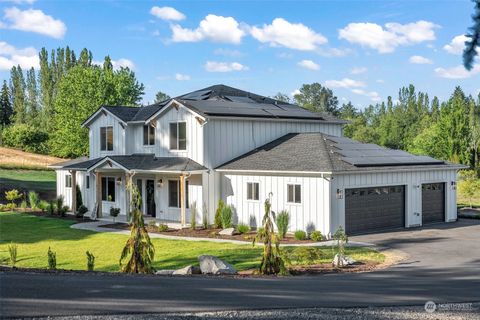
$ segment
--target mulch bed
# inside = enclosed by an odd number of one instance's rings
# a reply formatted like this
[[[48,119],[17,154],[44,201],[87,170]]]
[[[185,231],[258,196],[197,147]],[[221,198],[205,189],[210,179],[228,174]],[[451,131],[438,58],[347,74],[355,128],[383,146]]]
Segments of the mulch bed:
[[[257,232],[250,232],[243,234],[235,234],[231,236],[221,235],[218,234],[222,229],[213,228],[209,229],[198,228],[194,230],[190,228],[178,229],[170,229],[164,232],[160,232],[156,227],[147,226],[147,231],[150,233],[154,233],[172,236],[186,237],[203,238],[223,239],[230,240],[234,240],[248,242],[252,242]],[[295,244],[316,243],[311,240],[297,240],[293,237],[287,235],[287,237],[279,242],[282,244]],[[100,226],[100,227],[105,228],[117,229],[122,230],[130,230],[130,226],[125,223],[113,223]]]

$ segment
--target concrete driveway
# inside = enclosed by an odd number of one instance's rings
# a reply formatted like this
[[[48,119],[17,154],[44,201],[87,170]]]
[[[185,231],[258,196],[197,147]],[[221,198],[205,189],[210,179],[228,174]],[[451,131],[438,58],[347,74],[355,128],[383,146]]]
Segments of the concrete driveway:
[[[0,274],[0,314],[5,317],[14,316],[121,314],[260,309],[328,307],[364,307],[422,305],[429,300],[439,303],[472,302],[480,301],[480,220],[461,220],[455,223],[436,225],[418,229],[352,237],[352,240],[373,242],[379,245],[401,250],[408,254],[408,258],[399,264],[388,269],[365,273],[277,278],[262,278],[174,277],[83,274],[63,274],[59,275],[9,272]]]

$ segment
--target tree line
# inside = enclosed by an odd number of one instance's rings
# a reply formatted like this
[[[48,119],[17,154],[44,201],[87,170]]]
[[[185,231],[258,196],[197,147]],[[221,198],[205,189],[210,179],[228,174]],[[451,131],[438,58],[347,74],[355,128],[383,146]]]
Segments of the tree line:
[[[61,157],[76,157],[88,154],[88,130],[81,127],[81,123],[101,105],[113,105],[138,106],[144,92],[144,87],[136,78],[135,73],[127,68],[114,69],[109,55],[105,57],[102,66],[94,63],[92,52],[85,48],[81,51],[79,56],[67,46],[49,52],[43,47],[39,54],[40,67],[38,72],[32,68],[24,72],[20,66],[15,66],[11,69],[9,82],[4,79],[0,94],[0,124],[2,145],[19,148],[28,151],[53,155]]]

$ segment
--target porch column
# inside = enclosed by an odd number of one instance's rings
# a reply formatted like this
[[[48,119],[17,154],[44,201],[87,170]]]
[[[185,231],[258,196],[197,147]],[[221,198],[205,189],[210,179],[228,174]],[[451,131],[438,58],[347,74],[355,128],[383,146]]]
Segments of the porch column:
[[[70,172],[71,176],[71,190],[72,202],[71,209],[72,213],[76,213],[77,209],[77,205],[76,188],[77,185],[76,180],[76,172],[75,170],[71,170]]]
[[[102,196],[101,191],[102,193],[101,173],[99,172],[95,172],[95,180],[96,188],[95,193],[96,191],[96,197],[97,213],[97,217],[101,217],[102,215]]]
[[[126,218],[127,222],[129,221],[129,217],[131,209],[130,202],[132,197],[131,192],[132,194],[132,175],[129,173],[125,173],[125,198],[126,202],[125,206],[126,214]]]
[[[180,199],[181,219],[181,225],[184,226],[186,225],[186,212],[185,193],[185,175],[181,174],[183,175],[180,175]]]

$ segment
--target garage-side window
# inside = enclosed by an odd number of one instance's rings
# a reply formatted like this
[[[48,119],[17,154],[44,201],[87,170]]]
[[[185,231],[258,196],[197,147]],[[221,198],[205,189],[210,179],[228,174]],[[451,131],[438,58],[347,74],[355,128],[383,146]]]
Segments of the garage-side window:
[[[301,185],[299,184],[288,184],[287,187],[287,202],[292,203],[301,203]]]
[[[72,176],[70,175],[66,175],[65,178],[65,187],[67,188],[71,188],[72,186]]]
[[[247,200],[259,200],[259,183],[257,182],[248,182],[247,185]]]

